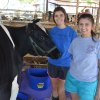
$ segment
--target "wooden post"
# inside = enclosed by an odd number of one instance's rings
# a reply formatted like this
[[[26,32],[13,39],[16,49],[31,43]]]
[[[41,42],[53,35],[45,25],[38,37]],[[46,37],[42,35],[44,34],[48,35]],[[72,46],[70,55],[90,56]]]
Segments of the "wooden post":
[[[46,0],[46,14],[48,11],[48,0]]]
[[[96,25],[96,30],[94,31],[98,32],[99,25],[100,13],[100,0],[99,1],[99,6],[97,12]]]
[[[78,11],[79,4],[79,0],[77,0],[76,11],[76,19],[77,19]],[[77,22],[76,20],[76,25],[77,23]]]

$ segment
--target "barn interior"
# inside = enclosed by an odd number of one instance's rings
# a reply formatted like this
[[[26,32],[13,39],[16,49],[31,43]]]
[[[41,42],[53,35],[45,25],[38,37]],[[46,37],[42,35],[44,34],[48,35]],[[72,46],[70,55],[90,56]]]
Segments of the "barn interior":
[[[52,28],[55,24],[53,21],[53,19],[52,14],[55,7],[60,6],[64,7],[65,8],[68,15],[68,21],[65,23],[70,26],[72,26],[77,32],[78,30],[76,23],[77,25],[77,16],[79,12],[83,12],[86,10],[84,9],[89,9],[91,14],[92,14],[95,20],[95,26],[96,26],[94,31],[97,33],[99,39],[100,33],[100,0],[28,0],[22,2],[22,0],[16,0],[15,4],[14,1],[15,2],[14,0],[2,0],[4,1],[0,1],[2,6],[0,6],[0,22],[4,24],[5,25],[13,27],[21,27],[25,26],[29,23],[32,23],[34,19],[40,19],[40,22],[42,26],[48,30]],[[23,78],[25,73],[26,73],[28,69],[29,72],[29,68],[31,68],[38,69],[36,68],[44,69],[48,67],[48,63],[47,58],[48,60],[47,56],[36,56],[29,54],[28,54],[23,57],[23,67],[20,73],[20,81],[25,85],[21,87],[23,88],[22,89],[17,96],[21,96],[23,98],[20,100],[51,100],[51,96],[49,99],[48,97],[45,99],[34,99],[30,97],[27,97],[33,95],[32,94],[31,92],[38,93],[37,91],[33,91],[30,89],[29,88],[28,83],[26,78]],[[43,84],[39,84],[38,87],[40,88],[39,93],[39,97],[41,95],[40,91],[44,92],[44,94],[47,92],[50,93],[45,95],[48,95],[49,97],[51,90],[51,87],[50,87],[49,92],[48,91],[43,91],[42,91],[41,87],[42,89]],[[16,100],[15,97],[12,97],[11,100]],[[14,91],[18,90],[15,87]],[[27,91],[30,92],[28,93],[23,91]],[[70,96],[68,100],[72,100],[70,98]],[[17,5],[18,2],[18,6],[16,7],[15,5]],[[25,82],[28,84],[25,84],[23,82]],[[26,90],[24,89],[26,86]],[[32,87],[33,89],[35,88],[33,87]],[[34,95],[34,96],[38,96],[36,95]],[[20,6],[21,4],[21,8]],[[15,6],[15,8],[13,7]]]

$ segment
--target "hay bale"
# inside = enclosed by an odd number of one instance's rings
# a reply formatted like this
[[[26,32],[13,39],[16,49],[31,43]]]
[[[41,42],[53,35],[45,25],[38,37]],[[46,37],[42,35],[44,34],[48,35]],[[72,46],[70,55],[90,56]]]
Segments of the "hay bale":
[[[48,60],[47,62],[47,57],[45,56],[35,56],[28,54],[23,57],[24,65],[29,68],[29,67],[38,68],[47,68],[48,65],[47,64]]]

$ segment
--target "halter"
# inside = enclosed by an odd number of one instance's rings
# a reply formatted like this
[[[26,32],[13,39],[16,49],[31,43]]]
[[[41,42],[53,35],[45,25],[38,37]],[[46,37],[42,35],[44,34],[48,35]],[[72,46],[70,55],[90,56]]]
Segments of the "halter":
[[[33,37],[29,36],[29,39],[36,54],[39,55],[39,52],[37,51],[40,51],[45,54],[47,55],[55,49],[56,49],[56,46],[55,46],[51,49],[47,51],[45,51],[40,47],[36,44],[36,42],[31,38]]]
[[[29,39],[33,48],[33,49],[37,55],[39,55],[39,51],[44,54],[47,55],[51,52],[56,49],[56,46],[55,46],[49,50],[47,51],[44,50],[39,46],[38,45],[32,38],[33,37],[29,36]],[[28,26],[27,24],[26,29],[27,33],[29,33],[30,34],[28,30]],[[33,28],[33,32],[34,34],[34,30]],[[46,31],[45,30],[45,32],[46,32]]]

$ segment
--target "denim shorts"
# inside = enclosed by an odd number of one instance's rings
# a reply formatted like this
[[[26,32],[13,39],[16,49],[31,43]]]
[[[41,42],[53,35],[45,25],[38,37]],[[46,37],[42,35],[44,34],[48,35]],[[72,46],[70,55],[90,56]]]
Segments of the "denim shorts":
[[[65,85],[65,90],[71,93],[77,93],[80,99],[81,100],[94,100],[94,99],[96,92],[97,85],[98,81],[90,82],[83,82],[76,79],[69,73],[68,73],[66,78]]]

